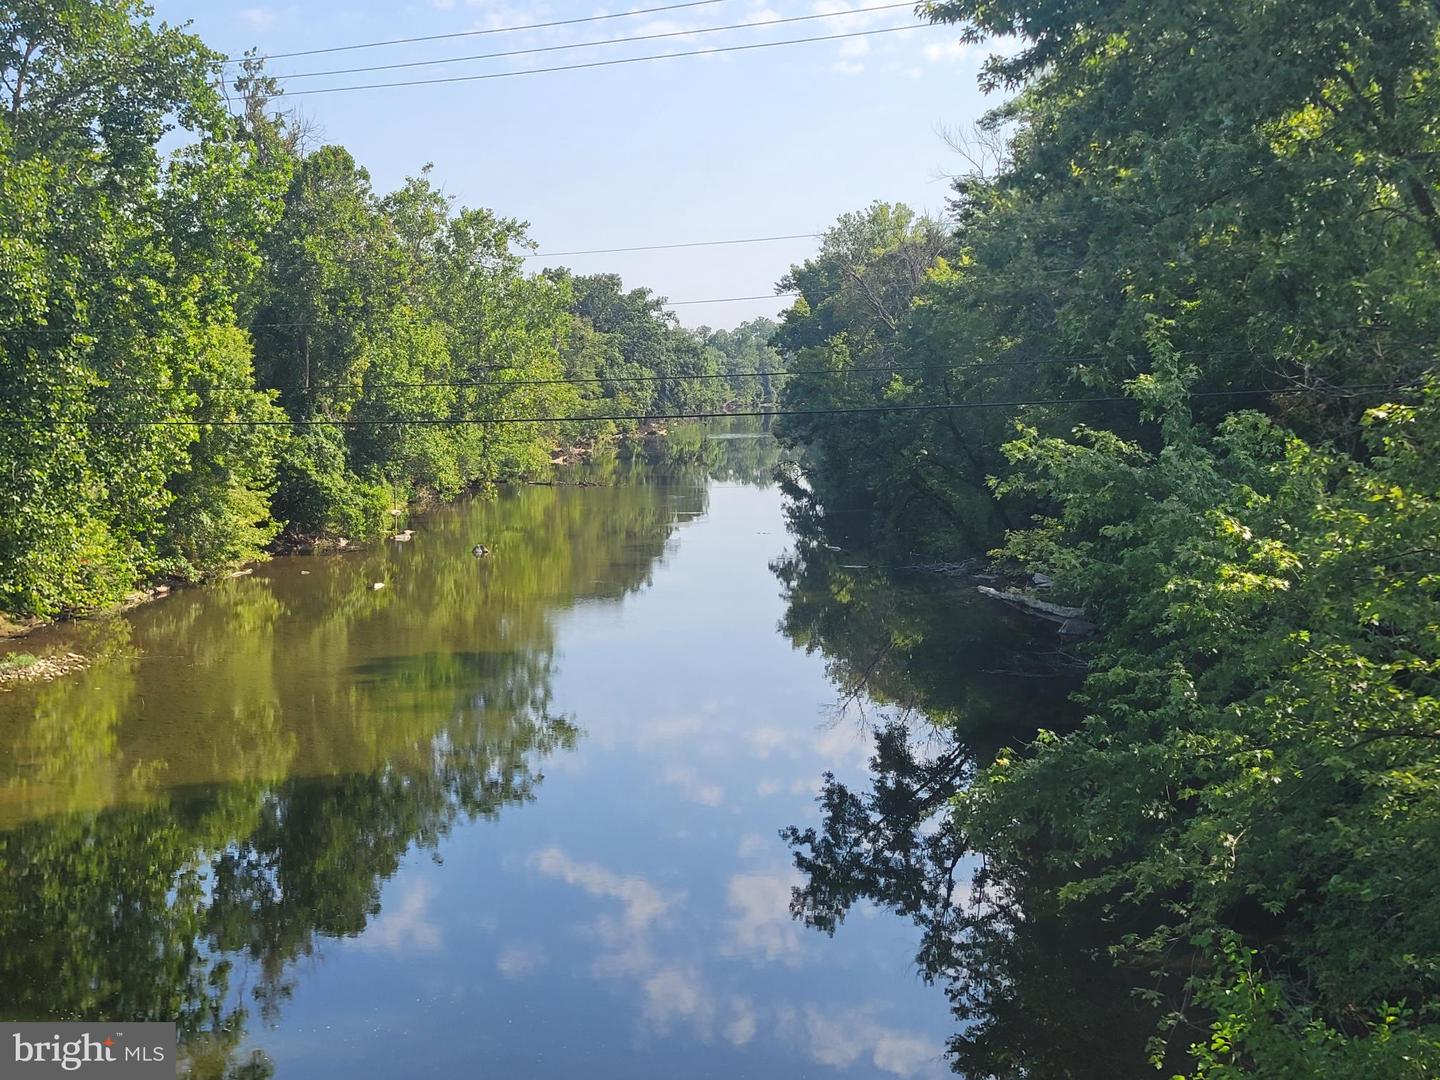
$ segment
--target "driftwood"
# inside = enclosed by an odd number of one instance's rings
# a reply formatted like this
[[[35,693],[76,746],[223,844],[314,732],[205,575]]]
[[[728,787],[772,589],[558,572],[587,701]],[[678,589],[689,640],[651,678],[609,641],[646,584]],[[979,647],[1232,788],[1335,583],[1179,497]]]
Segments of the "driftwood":
[[[1094,624],[1085,619],[1083,608],[1065,606],[1039,599],[1026,593],[998,589],[980,584],[976,590],[982,594],[1009,604],[1034,615],[1060,624],[1059,633],[1078,636],[1092,633],[1095,629]]]
[[[1046,618],[1059,622],[1084,616],[1083,609],[1076,607],[1067,607],[1033,597],[1025,593],[1001,590],[982,585],[976,588],[982,594],[1011,604]]]

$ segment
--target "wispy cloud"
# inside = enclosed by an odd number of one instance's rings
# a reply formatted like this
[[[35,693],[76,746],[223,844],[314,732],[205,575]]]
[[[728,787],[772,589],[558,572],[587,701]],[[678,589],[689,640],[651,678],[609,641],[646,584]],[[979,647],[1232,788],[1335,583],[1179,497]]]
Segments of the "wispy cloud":
[[[664,782],[679,789],[687,800],[711,807],[721,806],[725,800],[725,792],[722,786],[706,781],[693,766],[669,766],[661,773]]]
[[[794,870],[732,875],[727,882],[728,921],[713,934],[698,933],[696,924],[686,918],[686,895],[664,893],[640,876],[620,874],[597,863],[576,860],[556,846],[538,851],[528,862],[538,872],[567,883],[595,897],[619,902],[621,913],[602,915],[579,929],[599,946],[589,971],[595,978],[621,980],[633,985],[639,997],[641,1032],[663,1036],[682,1029],[703,1043],[722,1041],[741,1049],[758,1039],[772,1041],[825,1067],[847,1068],[866,1063],[872,1071],[905,1079],[944,1076],[940,1041],[884,1024],[883,1007],[859,1006],[844,1009],[813,1002],[758,1002],[747,996],[726,992],[707,979],[703,959],[665,955],[667,935],[680,928],[688,954],[695,943],[709,941],[720,956],[746,956],[758,962],[792,962],[804,944],[788,912]],[[525,972],[535,959],[527,947],[519,946],[501,953],[501,971]]]
[[[633,929],[645,929],[671,910],[672,901],[643,878],[636,876],[622,876],[598,864],[574,860],[560,848],[550,847],[535,854],[530,864],[541,873],[578,887],[591,895],[619,900],[622,905],[626,924]]]
[[[917,1034],[888,1027],[878,1022],[864,1010],[831,1011],[805,1004],[802,1008],[783,1010],[777,1019],[779,1028],[805,1048],[809,1056],[818,1063],[837,1068],[847,1068],[866,1057],[876,1069],[901,1077],[935,1073],[944,1047]]]
[[[497,958],[496,965],[498,971],[507,978],[516,979],[525,977],[536,973],[548,963],[548,955],[541,946],[533,944],[511,944],[502,948]]]
[[[802,943],[789,909],[793,884],[797,883],[796,873],[791,872],[771,873],[734,874],[727,883],[727,901],[730,909],[729,938],[725,950],[728,955],[745,956],[758,961],[797,960],[802,950]]]
[[[356,947],[403,957],[415,952],[437,952],[442,945],[442,932],[429,913],[434,895],[434,886],[424,880],[419,880],[394,903],[381,913],[355,942]]]

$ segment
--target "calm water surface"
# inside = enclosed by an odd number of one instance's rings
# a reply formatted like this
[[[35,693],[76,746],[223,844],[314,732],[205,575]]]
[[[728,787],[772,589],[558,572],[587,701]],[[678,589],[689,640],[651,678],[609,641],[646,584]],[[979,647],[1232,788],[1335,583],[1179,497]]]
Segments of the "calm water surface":
[[[766,480],[774,443],[752,438],[707,443],[689,464],[611,463],[604,486],[528,487],[430,514],[413,541],[344,556],[279,558],[246,576],[32,640],[32,648],[62,643],[102,658],[81,676],[0,696],[0,1012],[13,1017],[181,1019],[194,1076],[366,1077],[929,1077],[945,1075],[944,1042],[955,1026],[942,993],[915,975],[916,929],[893,914],[863,905],[832,939],[793,922],[787,909],[796,876],[780,828],[813,822],[822,774],[862,780],[872,745],[858,706],[836,712],[849,687],[780,629],[787,610],[772,563],[790,548],[780,493]],[[495,556],[477,561],[468,550],[483,541]]]

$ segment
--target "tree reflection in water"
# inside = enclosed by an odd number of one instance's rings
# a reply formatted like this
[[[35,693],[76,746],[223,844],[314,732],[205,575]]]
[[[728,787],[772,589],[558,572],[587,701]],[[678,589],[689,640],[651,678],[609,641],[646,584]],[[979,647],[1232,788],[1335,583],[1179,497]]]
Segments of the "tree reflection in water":
[[[1046,728],[1061,728],[1074,716],[1066,697],[1074,683],[1065,677],[1020,678],[995,672],[1014,669],[1016,652],[1052,650],[1054,645],[932,575],[897,576],[857,566],[864,559],[828,545],[823,520],[800,502],[792,515],[796,552],[773,566],[787,592],[785,631],[799,646],[824,654],[832,677],[844,694],[879,706],[868,791],[851,790],[828,774],[819,800],[820,824],[784,830],[804,879],[792,899],[792,914],[810,926],[832,935],[849,912],[868,902],[911,918],[922,932],[917,964],[922,977],[944,985],[959,1029],[949,1042],[952,1068],[964,1077],[1112,1079],[1134,1074],[1160,1019],[1165,981],[1159,974],[1118,967],[1106,947],[1125,933],[1099,903],[1061,903],[1047,866],[1043,836],[1032,836],[1033,857],[1022,864],[1001,863],[971,850],[947,819],[946,806],[975,766]]]
[[[706,477],[767,483],[779,450],[770,438],[707,440],[697,428],[630,459],[604,455],[577,476],[614,483],[597,499],[563,486],[519,489],[435,513],[414,543],[337,558],[277,560],[250,578],[186,592],[130,615],[56,630],[55,642],[96,658],[80,677],[20,687],[0,705],[0,1018],[178,1021],[189,1076],[257,1080],[274,1072],[262,1054],[241,1054],[252,1012],[273,1019],[293,989],[295,966],[324,940],[360,935],[380,912],[382,887],[412,849],[435,851],[454,825],[534,798],[545,757],[576,745],[578,727],[550,709],[556,615],[583,599],[615,599],[646,585],[677,524],[704,511]],[[481,563],[468,553],[477,536],[497,551]]]

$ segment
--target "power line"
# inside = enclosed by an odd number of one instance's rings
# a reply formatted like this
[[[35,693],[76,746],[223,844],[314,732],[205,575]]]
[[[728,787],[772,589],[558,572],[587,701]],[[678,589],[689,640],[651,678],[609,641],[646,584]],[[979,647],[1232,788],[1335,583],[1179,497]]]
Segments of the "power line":
[[[662,301],[662,306],[670,307],[679,306],[766,300],[783,300],[799,295],[795,293],[774,293],[758,295],[678,301]]]
[[[258,60],[270,60],[359,50],[396,45],[482,36],[581,24],[712,5],[726,0],[689,0],[689,2],[671,4],[622,12],[527,24],[376,41],[350,45],[268,54],[252,58]],[[243,63],[248,57],[228,57],[218,62],[223,65]]]
[[[593,249],[553,252],[542,252],[523,254],[521,258],[553,258],[584,255],[621,253],[703,247],[763,243],[796,239],[813,239],[821,237],[823,233],[804,233],[747,238],[631,246],[606,249]]]
[[[677,38],[755,28],[769,27],[914,7],[912,0],[869,7],[767,20],[761,20],[720,26],[660,32],[648,34],[468,55],[463,56],[280,75],[275,77],[280,81],[416,68],[475,61]]]
[[[45,334],[56,335],[98,336],[104,334],[133,334],[138,337],[146,336],[144,331],[126,327],[80,327],[76,328],[11,326],[0,328],[0,335],[12,333],[27,335]],[[773,293],[734,297],[720,297],[675,301],[665,300],[657,296],[651,298],[662,307],[666,307],[752,301],[764,299],[784,299],[799,295],[795,293]],[[297,329],[316,328],[316,322],[262,322],[243,324],[236,324],[236,328],[249,331],[261,329]],[[745,243],[753,241],[718,241],[713,243]],[[646,250],[644,247],[627,250]],[[696,245],[673,245],[678,246],[700,246]]]
[[[991,369],[1014,369],[1079,363],[1075,358],[1048,358],[1028,361],[992,361],[953,365],[937,369],[924,364],[761,371],[711,372],[688,374],[621,376],[568,377],[490,380],[433,380],[369,383],[359,380],[329,381],[309,384],[308,390],[365,389],[492,388],[505,389],[522,386],[619,384],[745,378],[872,374],[933,371],[949,373]],[[144,393],[177,392],[201,394],[215,392],[250,392],[277,388],[248,384],[212,384],[205,386],[118,385],[114,383],[52,383],[37,384],[46,389],[113,390]],[[486,368],[490,371],[523,370],[517,366]]]
[[[846,406],[811,409],[763,409],[728,411],[718,410],[666,413],[590,415],[577,416],[561,415],[510,417],[313,419],[299,420],[210,420],[176,419],[131,421],[0,419],[0,427],[92,427],[137,428],[179,426],[236,427],[384,427],[407,426],[458,426],[619,421],[647,421],[717,419],[735,417],[773,417],[899,413],[943,412],[987,408],[1007,408],[1090,405],[1116,403],[1138,404],[1137,399],[1126,394],[1085,398],[1020,399],[952,403]],[[1261,388],[1191,393],[1190,398],[1272,395],[1299,392]],[[1332,387],[1332,391],[1358,394],[1404,389],[1381,384]]]
[[[858,38],[928,28],[928,24],[914,23],[900,26],[769,42],[763,42],[696,50],[613,59],[532,69],[430,79],[398,81],[292,91],[287,92],[287,97],[362,90],[468,82],[596,68],[703,55],[715,55],[810,43]]]

